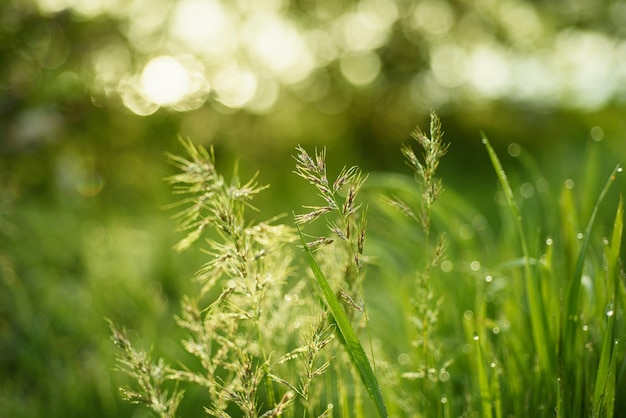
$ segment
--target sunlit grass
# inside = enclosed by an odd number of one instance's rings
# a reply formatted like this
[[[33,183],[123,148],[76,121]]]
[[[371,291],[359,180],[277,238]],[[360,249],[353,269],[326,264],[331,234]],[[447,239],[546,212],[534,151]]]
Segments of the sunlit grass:
[[[619,166],[601,175],[591,153],[583,176],[607,177],[599,192],[587,181],[590,191],[575,188],[571,179],[554,193],[534,160],[522,149],[514,153],[523,167],[512,177],[484,135],[482,139],[494,169],[497,220],[482,214],[471,204],[471,192],[448,191],[434,174],[447,149],[437,115],[432,115],[429,133],[417,131],[414,136],[422,153],[414,153],[409,145],[401,149],[415,177],[387,174],[362,175],[357,167],[343,168],[335,180],[326,177],[327,153],[297,148],[295,173],[310,183],[312,199],[322,203],[303,202],[307,213],[296,215],[297,231],[287,217],[260,223],[250,211],[252,198],[264,188],[252,180],[242,185],[236,175],[228,182],[215,169],[213,154],[184,140],[188,157],[170,157],[181,172],[169,179],[185,197],[181,204],[180,225],[187,232],[178,249],[196,245],[208,246],[208,263],[198,271],[199,292],[182,300],[184,309],[177,320],[190,336],[180,344],[197,360],[178,365],[150,359],[143,350],[134,348],[127,336],[114,326],[114,340],[120,348],[120,366],[140,383],[124,391],[129,400],[149,406],[158,416],[173,417],[184,390],[195,386],[206,392],[206,411],[213,416],[331,416],[354,417],[376,416],[481,417],[532,416],[612,416],[626,406],[620,394],[626,390],[626,365],[620,345],[626,333],[623,318],[626,294],[620,257],[624,207],[613,186],[622,171]],[[307,226],[320,221],[326,230]],[[516,185],[518,178],[531,179]]]

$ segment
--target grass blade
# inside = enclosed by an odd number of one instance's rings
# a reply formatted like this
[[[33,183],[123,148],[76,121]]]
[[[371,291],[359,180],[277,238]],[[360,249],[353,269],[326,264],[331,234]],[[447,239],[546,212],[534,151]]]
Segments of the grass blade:
[[[618,164],[609,177],[597,200],[589,221],[584,233],[583,240],[578,255],[573,276],[570,281],[567,293],[565,306],[566,310],[565,317],[565,333],[563,339],[565,343],[564,347],[569,347],[573,348],[577,332],[579,301],[581,282],[586,252],[589,242],[592,230],[600,205],[616,178],[616,173],[621,170]]]
[[[296,223],[301,241],[306,255],[307,261],[315,277],[317,286],[335,322],[342,337],[342,341],[352,360],[353,364],[358,371],[362,381],[369,393],[376,406],[380,417],[385,418],[388,416],[381,390],[371,365],[360,342],[353,329],[347,316],[335,294],[307,245],[298,224]]]
[[[488,382],[489,378],[487,374],[481,342],[479,335],[477,333],[473,336],[477,347],[476,354],[476,358],[478,373],[478,380],[482,410],[482,416],[485,418],[493,418],[491,391]]]
[[[520,213],[511,188],[509,184],[504,170],[495,151],[484,134],[483,135],[482,141],[486,148],[498,178],[506,197],[507,203],[512,213],[515,225],[518,232],[523,254],[525,261],[524,265],[526,290],[531,319],[533,340],[541,363],[542,364],[547,376],[553,376],[556,370],[556,362],[554,345],[552,337],[548,329],[548,322],[545,310],[545,304],[542,298],[541,291],[534,275],[531,263],[531,259]]]
[[[616,367],[614,343],[614,325],[617,308],[617,301],[619,266],[619,257],[623,227],[623,201],[620,195],[620,198],[613,230],[611,242],[608,252],[608,273],[609,305],[607,308],[607,324],[598,368],[596,378],[593,401],[593,416],[600,416],[603,409],[607,417],[613,416],[613,409],[615,393]]]

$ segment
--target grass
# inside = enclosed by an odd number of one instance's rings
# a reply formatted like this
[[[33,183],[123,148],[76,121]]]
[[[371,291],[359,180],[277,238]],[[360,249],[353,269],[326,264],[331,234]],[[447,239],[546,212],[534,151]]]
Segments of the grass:
[[[179,344],[189,353],[167,362],[135,346],[123,328],[111,324],[120,369],[132,378],[122,393],[129,401],[147,406],[159,417],[175,417],[181,404],[198,405],[196,413],[219,417],[425,416],[430,417],[581,416],[612,417],[625,408],[626,362],[621,346],[624,340],[625,275],[620,260],[624,210],[621,197],[615,190],[622,168],[602,173],[591,151],[580,189],[570,178],[556,191],[544,177],[537,163],[524,150],[514,153],[522,168],[511,176],[484,134],[482,139],[499,185],[495,206],[501,216],[492,220],[474,209],[470,197],[444,188],[437,170],[448,149],[438,117],[433,113],[428,134],[416,129],[413,137],[421,155],[408,145],[401,148],[411,175],[377,174],[363,175],[358,167],[344,167],[334,179],[327,177],[327,153],[296,148],[296,173],[311,186],[311,201],[304,206],[306,212],[295,216],[295,226],[288,215],[257,222],[252,199],[265,188],[253,179],[242,184],[236,170],[228,182],[217,170],[213,153],[182,140],[187,156],[169,156],[178,173],[168,179],[182,199],[177,205],[180,229],[186,233],[176,249],[200,246],[207,252],[207,261],[196,274],[197,290],[183,299],[176,320],[187,336]],[[606,177],[598,193],[595,185],[599,175]]]

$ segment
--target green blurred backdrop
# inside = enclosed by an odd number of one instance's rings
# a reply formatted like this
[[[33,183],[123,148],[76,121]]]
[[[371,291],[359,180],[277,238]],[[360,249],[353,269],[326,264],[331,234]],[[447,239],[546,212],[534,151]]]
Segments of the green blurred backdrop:
[[[607,172],[626,155],[626,1],[568,0],[543,1],[487,0],[4,0],[0,4],[0,417],[125,416],[144,413],[120,401],[116,389],[125,379],[113,371],[113,352],[105,317],[127,326],[147,341],[157,341],[156,352],[177,356],[177,332],[172,321],[180,296],[192,287],[188,279],[205,257],[197,251],[177,255],[170,249],[178,237],[166,206],[174,199],[162,178],[172,173],[163,153],[182,151],[176,139],[179,135],[216,149],[219,167],[227,173],[237,159],[243,179],[260,170],[260,182],[272,184],[257,202],[261,218],[288,212],[307,202],[292,171],[294,145],[328,147],[330,170],[357,163],[366,171],[406,172],[399,150],[417,124],[426,129],[430,109],[439,112],[451,149],[441,169],[446,187],[460,191],[484,211],[492,210],[496,181],[479,138],[483,129],[503,155],[516,154],[517,144],[531,151],[547,175],[560,180],[575,176],[586,147],[599,148],[599,169]]]

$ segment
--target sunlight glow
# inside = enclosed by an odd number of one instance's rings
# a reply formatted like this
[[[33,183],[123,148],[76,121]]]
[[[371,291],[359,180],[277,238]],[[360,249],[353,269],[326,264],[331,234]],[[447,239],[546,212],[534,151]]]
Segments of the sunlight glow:
[[[365,51],[375,49],[383,45],[387,40],[390,34],[390,27],[388,23],[372,12],[367,11],[365,12],[354,12],[343,15],[338,24],[339,31],[338,35],[342,42],[344,49],[351,51]]]
[[[454,23],[454,15],[451,6],[446,2],[428,0],[418,3],[413,12],[411,18],[411,22],[413,29],[429,34],[434,35],[444,34],[450,30]]]
[[[505,52],[494,47],[482,45],[471,52],[469,59],[467,77],[471,85],[475,90],[477,94],[487,97],[499,97],[505,94],[510,86],[510,67],[508,59]]]
[[[342,57],[340,61],[340,68],[343,76],[352,84],[356,86],[364,86],[370,84],[378,77],[381,68],[381,64],[377,54],[373,52],[369,52],[364,54],[352,54]]]
[[[176,4],[169,26],[170,33],[174,39],[182,43],[185,48],[208,58],[219,59],[231,54],[238,46],[238,23],[233,11],[217,0],[182,0]]]
[[[295,25],[273,13],[261,13],[251,17],[242,29],[244,44],[252,56],[262,68],[269,70],[284,82],[289,83],[297,82],[308,76],[314,66],[314,60],[313,55]]]
[[[441,85],[447,87],[456,87],[461,85],[466,81],[467,68],[467,55],[461,47],[454,43],[444,43],[446,44],[435,45],[431,51],[431,59],[430,63],[434,76]]]
[[[360,88],[369,86],[379,80],[383,65],[380,51],[396,31],[412,44],[412,52],[420,66],[414,70],[407,87],[412,103],[419,109],[437,108],[460,100],[486,101],[504,99],[545,106],[561,106],[588,109],[598,108],[615,99],[626,100],[626,42],[591,29],[553,28],[544,13],[531,2],[516,0],[476,0],[474,9],[466,10],[440,0],[422,0],[408,3],[397,0],[362,0],[355,2],[324,0],[303,0],[304,19],[297,15],[286,0],[33,0],[41,13],[52,14],[67,10],[79,19],[110,15],[127,21],[120,31],[124,39],[114,39],[96,44],[88,60],[93,70],[93,89],[107,96],[119,95],[127,107],[137,114],[151,114],[162,106],[182,112],[203,106],[212,90],[214,100],[227,107],[261,113],[270,111],[279,100],[282,91],[291,91],[331,114],[350,102],[350,85]],[[620,1],[612,5],[611,21],[618,28],[626,21],[626,2]],[[325,68],[338,69],[338,75],[346,81],[344,91],[328,94],[328,90],[338,88],[333,80],[337,73]],[[147,57],[137,74],[131,56]],[[49,41],[41,56],[49,57],[54,43]],[[486,17],[494,23],[486,26]]]
[[[253,99],[257,91],[258,82],[256,77],[250,70],[240,69],[235,63],[224,67],[216,76],[213,81],[213,85],[216,92],[218,101],[230,108],[239,108],[244,106]]]
[[[165,105],[172,104],[181,100],[188,92],[190,85],[189,75],[185,69],[175,58],[168,56],[161,56],[151,60],[145,67],[141,75],[140,83],[141,91],[147,100],[158,105]]]
[[[614,42],[604,35],[596,32],[583,32],[571,30],[566,30],[558,35],[556,43],[556,55],[559,74],[563,76],[562,83],[564,92],[578,107],[589,108],[595,108],[604,104],[616,89],[619,82],[616,70],[620,65],[616,58],[616,50]]]

